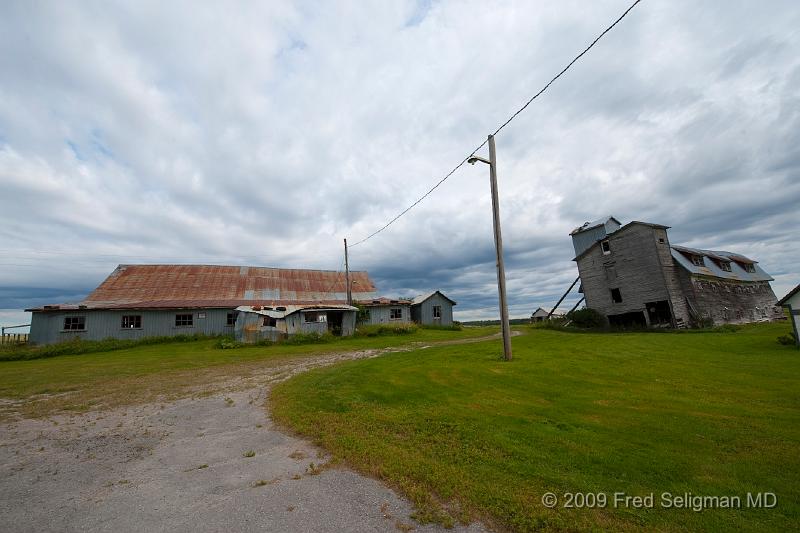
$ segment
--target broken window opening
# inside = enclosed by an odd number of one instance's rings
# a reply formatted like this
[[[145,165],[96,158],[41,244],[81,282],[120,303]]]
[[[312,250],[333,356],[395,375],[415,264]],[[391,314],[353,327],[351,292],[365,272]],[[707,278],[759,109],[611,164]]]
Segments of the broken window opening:
[[[236,312],[228,312],[226,318],[226,326],[234,326],[236,322],[237,314]]]
[[[391,308],[390,311],[390,320],[398,320],[402,319],[402,308]]]
[[[73,316],[69,317],[64,317],[64,330],[77,331],[81,331],[86,329],[85,324],[86,316]]]
[[[327,317],[326,313],[322,312],[304,312],[304,319],[306,323],[327,322]]]
[[[439,305],[434,305],[432,309],[434,319],[441,319],[441,306]]]
[[[262,325],[265,327],[276,327],[277,325],[277,321],[275,318],[268,316],[264,316]]]
[[[609,240],[605,240],[601,242],[601,246],[602,252],[605,256],[611,253]]]
[[[702,256],[692,255],[691,258],[693,265],[698,266],[705,266],[703,257]]]
[[[610,290],[613,303],[620,303],[623,301],[621,296],[620,289],[618,288],[615,288]]]

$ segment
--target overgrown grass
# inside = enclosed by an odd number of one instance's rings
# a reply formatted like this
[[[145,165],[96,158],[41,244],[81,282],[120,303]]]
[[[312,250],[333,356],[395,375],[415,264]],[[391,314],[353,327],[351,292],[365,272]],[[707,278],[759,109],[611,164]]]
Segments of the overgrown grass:
[[[59,356],[103,352],[132,348],[138,346],[145,346],[163,344],[191,342],[211,338],[200,334],[189,335],[165,336],[149,337],[136,340],[127,340],[110,338],[98,341],[75,339],[55,344],[39,346],[33,345],[0,345],[0,361],[10,361],[39,359]]]
[[[777,344],[774,338],[790,326],[778,323],[747,326],[727,334],[570,333],[530,328],[527,335],[513,338],[514,361],[502,362],[500,341],[438,347],[381,358],[350,362],[297,376],[272,390],[272,417],[326,448],[335,457],[402,490],[416,503],[419,519],[445,523],[480,518],[505,530],[787,531],[800,529],[800,360],[794,348]],[[660,503],[663,492],[709,496],[741,496],[745,502],[748,492],[775,492],[779,503],[775,509],[666,509]],[[548,509],[541,504],[542,495],[550,490],[564,503],[565,493],[605,493],[612,503],[614,493],[655,497],[653,509],[608,505],[604,508]]]
[[[497,332],[495,328],[459,332],[422,330],[406,335],[337,338],[333,341],[319,344],[271,344],[236,350],[219,350],[220,338],[158,344],[143,342],[136,346],[110,351],[95,351],[43,359],[5,361],[0,363],[0,398],[7,401],[0,403],[0,419],[10,416],[9,411],[20,412],[26,416],[43,416],[62,411],[78,411],[154,400],[161,396],[176,397],[208,388],[205,384],[247,375],[260,368],[282,364],[290,360],[342,351],[386,348],[396,346],[478,337]]]
[[[368,325],[359,325],[356,329],[356,336],[361,337],[368,337],[400,335],[408,335],[416,333],[420,327],[414,324],[404,323],[402,324],[390,324]]]

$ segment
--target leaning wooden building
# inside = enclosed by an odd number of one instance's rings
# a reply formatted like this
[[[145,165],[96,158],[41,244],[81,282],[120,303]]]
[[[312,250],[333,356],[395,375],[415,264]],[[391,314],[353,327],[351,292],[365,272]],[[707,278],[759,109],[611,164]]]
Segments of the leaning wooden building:
[[[773,279],[753,260],[740,254],[671,245],[667,234],[668,226],[636,221],[623,225],[612,216],[575,228],[571,234],[586,305],[601,312],[612,325],[627,325],[680,327],[764,321],[782,318],[782,314],[769,282]]]

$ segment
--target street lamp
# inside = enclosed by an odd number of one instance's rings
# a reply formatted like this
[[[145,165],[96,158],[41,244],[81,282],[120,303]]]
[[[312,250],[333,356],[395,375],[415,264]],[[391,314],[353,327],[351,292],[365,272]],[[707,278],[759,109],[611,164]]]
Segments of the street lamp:
[[[479,161],[489,165],[490,169],[490,179],[493,215],[494,239],[495,243],[497,275],[502,334],[505,360],[510,361],[512,357],[508,311],[506,295],[504,263],[503,258],[499,211],[499,206],[497,180],[497,168],[495,144],[493,135],[489,135],[488,140],[490,160],[479,156],[473,155],[466,161],[473,165]]]

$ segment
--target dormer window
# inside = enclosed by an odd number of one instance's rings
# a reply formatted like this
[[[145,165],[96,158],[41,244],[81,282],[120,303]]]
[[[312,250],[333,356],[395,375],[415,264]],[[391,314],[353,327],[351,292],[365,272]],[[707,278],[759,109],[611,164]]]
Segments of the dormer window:
[[[749,273],[754,273],[756,272],[754,264],[750,263],[745,263],[743,266],[744,270]]]
[[[601,242],[601,247],[603,255],[607,255],[611,253],[609,240],[605,240]]]
[[[705,266],[703,256],[693,255],[691,257],[692,263],[693,265],[698,266]]]
[[[719,262],[721,270],[725,271],[726,272],[731,272],[731,263],[728,261],[721,261]]]

